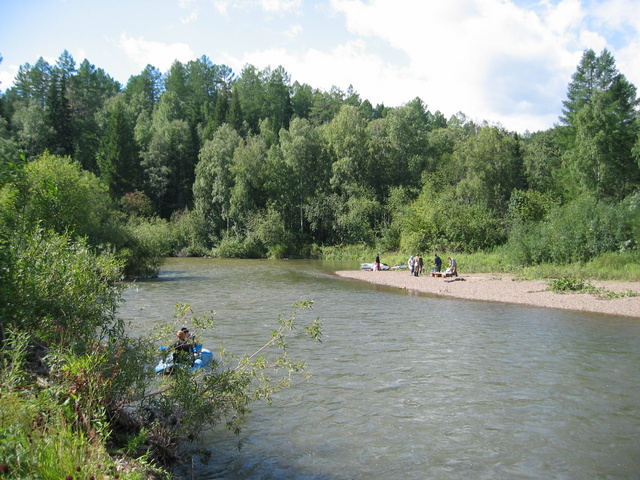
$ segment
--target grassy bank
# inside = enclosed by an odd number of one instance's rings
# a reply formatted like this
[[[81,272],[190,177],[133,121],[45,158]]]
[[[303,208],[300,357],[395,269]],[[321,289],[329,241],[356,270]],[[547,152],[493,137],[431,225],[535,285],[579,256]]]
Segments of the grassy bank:
[[[443,261],[443,265],[447,265],[447,257],[452,256],[458,261],[458,268],[461,273],[507,273],[516,275],[526,278],[536,278],[545,279],[566,277],[594,280],[640,281],[640,251],[619,253],[606,253],[599,256],[586,263],[556,264],[544,264],[525,266],[514,263],[508,253],[497,252],[485,253],[461,254],[453,252],[437,252]],[[387,252],[379,252],[370,247],[359,245],[353,245],[344,247],[332,247],[322,249],[323,258],[328,259],[345,260],[349,259],[361,262],[373,262],[378,253],[382,262],[392,266],[406,264],[410,253]],[[426,269],[430,269],[432,264],[433,252],[424,252],[423,256]]]
[[[106,413],[101,407],[100,394],[90,390],[75,389],[56,381],[47,369],[38,368],[39,361],[33,361],[34,354],[25,335],[18,334],[10,339],[0,351],[0,479],[43,479],[88,480],[102,479],[145,480],[168,478],[168,474],[153,466],[131,441],[116,448],[110,442],[111,430]],[[87,404],[94,404],[96,414],[88,414]]]

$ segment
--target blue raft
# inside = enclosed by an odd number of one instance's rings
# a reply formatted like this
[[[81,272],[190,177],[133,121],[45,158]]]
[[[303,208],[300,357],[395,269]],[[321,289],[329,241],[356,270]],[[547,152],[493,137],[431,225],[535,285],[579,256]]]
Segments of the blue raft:
[[[174,353],[166,353],[168,349],[167,347],[160,347],[160,350],[167,354],[163,357],[155,367],[155,372],[160,373],[169,374],[173,372],[174,367],[183,368],[187,368],[188,365],[180,363],[174,363]],[[202,348],[202,345],[196,345],[193,352],[196,353],[195,361],[191,367],[189,367],[189,371],[195,371],[199,369],[208,367],[211,363],[213,359],[213,354],[210,350]]]

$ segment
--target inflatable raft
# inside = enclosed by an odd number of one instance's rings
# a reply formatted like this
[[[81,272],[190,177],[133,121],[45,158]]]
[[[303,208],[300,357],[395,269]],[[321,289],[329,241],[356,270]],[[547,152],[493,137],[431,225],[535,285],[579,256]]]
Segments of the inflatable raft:
[[[170,353],[168,347],[160,347],[160,350],[166,354],[163,357],[155,367],[155,373],[171,374],[175,368],[187,368],[191,371],[195,371],[199,369],[208,367],[211,363],[213,359],[213,354],[210,350],[202,348],[202,345],[197,345],[194,349],[195,359],[192,366],[189,367],[188,364],[178,363],[174,363],[174,353]]]

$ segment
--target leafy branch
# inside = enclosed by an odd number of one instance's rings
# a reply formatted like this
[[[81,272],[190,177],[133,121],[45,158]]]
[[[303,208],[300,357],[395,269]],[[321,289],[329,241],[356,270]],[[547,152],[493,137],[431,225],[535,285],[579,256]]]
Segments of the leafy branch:
[[[252,353],[243,355],[238,359],[224,350],[220,351],[210,370],[199,370],[194,372],[178,369],[173,375],[160,378],[161,385],[153,392],[138,397],[138,416],[148,436],[148,441],[160,462],[169,463],[177,457],[179,448],[188,440],[195,438],[205,427],[218,425],[223,420],[227,427],[239,434],[246,415],[250,410],[249,405],[258,399],[270,403],[274,394],[292,386],[294,375],[303,379],[309,379],[306,362],[289,358],[287,351],[290,341],[296,337],[297,327],[296,318],[301,312],[312,308],[313,301],[307,300],[293,304],[293,310],[287,315],[279,314],[277,329],[271,330],[269,339]],[[201,317],[195,317],[189,305],[176,305],[174,324],[159,330],[166,331],[181,325],[197,325],[203,327],[214,324],[214,313],[210,312]],[[321,341],[321,321],[317,318],[304,327],[305,336],[316,341]],[[268,354],[275,350],[279,352],[273,356]]]

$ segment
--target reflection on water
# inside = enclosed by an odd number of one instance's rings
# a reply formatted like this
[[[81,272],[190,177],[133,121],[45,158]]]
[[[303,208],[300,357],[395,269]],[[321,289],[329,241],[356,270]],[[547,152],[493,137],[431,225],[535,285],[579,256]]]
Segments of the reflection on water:
[[[323,344],[304,343],[290,353],[309,362],[312,380],[279,395],[273,406],[256,405],[245,426],[242,451],[236,451],[237,438],[223,430],[211,432],[195,446],[211,448],[213,457],[184,478],[217,479],[452,479],[463,478],[639,478],[640,466],[640,322],[632,319],[490,303],[435,298],[334,277],[330,273],[337,268],[357,268],[357,263],[183,259],[170,259],[157,280],[143,282],[126,292],[121,317],[132,320],[132,330],[140,332],[171,317],[175,303],[189,303],[197,314],[215,309],[218,319],[215,331],[199,333],[206,346],[214,350],[223,347],[238,353],[252,350],[266,338],[279,313],[288,313],[295,300],[314,299],[314,310],[300,322],[319,316],[323,320]]]

